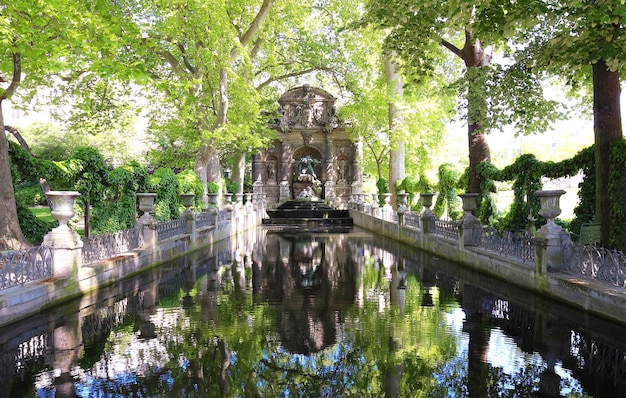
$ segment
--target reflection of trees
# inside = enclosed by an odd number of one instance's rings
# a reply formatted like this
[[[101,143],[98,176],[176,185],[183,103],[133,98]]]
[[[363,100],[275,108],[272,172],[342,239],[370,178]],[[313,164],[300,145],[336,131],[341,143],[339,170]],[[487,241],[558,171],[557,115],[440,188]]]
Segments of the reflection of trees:
[[[519,305],[488,294],[481,288],[468,288],[466,283],[424,266],[419,255],[400,259],[396,251],[351,238],[308,235],[304,241],[288,234],[268,236],[267,253],[219,252],[171,266],[172,273],[146,288],[90,313],[82,314],[82,335],[86,345],[79,366],[85,370],[75,384],[77,391],[91,391],[92,395],[217,397],[278,396],[296,392],[305,397],[332,396],[410,397],[415,396],[496,397],[531,397],[542,384],[565,385],[569,380],[549,377],[555,373],[540,359],[511,373],[488,363],[489,336],[497,327],[528,353],[538,351],[543,358],[574,331]],[[599,367],[592,361],[623,357],[622,350],[613,352],[593,338],[578,335],[577,356],[565,349],[554,359],[588,361],[590,374]],[[461,330],[462,344],[449,329],[446,313],[462,309],[466,317]],[[580,385],[573,385],[573,391],[582,395]],[[598,350],[607,353],[599,358]]]

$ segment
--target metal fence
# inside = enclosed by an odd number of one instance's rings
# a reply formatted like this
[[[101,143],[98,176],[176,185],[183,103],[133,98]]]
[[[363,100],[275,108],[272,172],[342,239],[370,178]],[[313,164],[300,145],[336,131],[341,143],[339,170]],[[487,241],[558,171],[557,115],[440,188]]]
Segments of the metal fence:
[[[607,249],[593,245],[570,244],[566,246],[564,258],[564,272],[589,279],[607,283],[620,288],[626,287],[626,254],[620,251]]]
[[[226,210],[219,210],[217,213],[217,217],[216,222],[219,223],[226,221],[228,218],[228,211]]]
[[[158,237],[158,241],[161,242],[172,238],[177,236],[187,234],[187,227],[186,220],[184,217],[177,219],[171,220],[158,223],[157,227]]]
[[[404,214],[404,225],[408,227],[416,229],[420,229],[422,228],[421,223],[421,218],[420,214],[411,212],[408,212]]]
[[[197,229],[201,229],[206,228],[212,225],[213,215],[212,213],[208,212],[202,212],[195,216],[196,223],[196,227]]]
[[[459,239],[459,226],[458,228],[459,223],[457,221],[437,219],[434,219],[433,222],[432,231],[436,234],[442,235],[448,238],[455,239]]]
[[[501,255],[508,257],[514,257],[526,262],[535,262],[535,254],[534,247],[532,243],[532,236],[525,231],[516,232],[514,231],[500,231],[494,228],[488,227],[483,227],[480,246],[486,249],[494,251]]]
[[[135,227],[135,228],[123,231],[114,232],[109,234],[99,235],[83,239],[82,258],[82,263],[87,264],[114,257],[122,253],[129,252],[141,247],[143,242],[143,236],[141,227]]]
[[[0,252],[0,290],[9,288],[15,286],[21,286],[28,282],[48,278],[52,276],[52,252],[50,248],[46,246],[39,246],[26,249]]]

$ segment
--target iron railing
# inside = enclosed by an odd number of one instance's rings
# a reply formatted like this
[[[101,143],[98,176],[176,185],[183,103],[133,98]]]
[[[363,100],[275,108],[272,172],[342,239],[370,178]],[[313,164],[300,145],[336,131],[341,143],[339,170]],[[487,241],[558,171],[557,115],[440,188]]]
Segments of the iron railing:
[[[196,228],[200,229],[205,228],[206,228],[212,225],[213,215],[212,213],[208,212],[202,212],[195,216],[196,224]]]
[[[186,220],[184,217],[177,219],[171,220],[158,223],[157,225],[158,241],[161,242],[172,238],[177,236],[187,234],[187,227]]]
[[[570,244],[565,247],[564,264],[564,272],[589,279],[607,283],[620,288],[626,287],[626,254],[621,251],[608,249],[593,245]]]
[[[432,230],[435,234],[442,235],[448,238],[455,239],[459,239],[459,226],[458,228],[459,223],[456,221],[450,220],[434,219],[433,221]]]
[[[15,286],[23,286],[26,282],[44,279],[52,276],[52,249],[46,246],[37,246],[30,248],[0,252],[0,290],[9,288]]]
[[[421,215],[417,213],[409,212],[408,212],[404,214],[404,225],[408,227],[416,229],[420,229],[422,228],[421,219]]]
[[[216,222],[219,223],[226,221],[228,218],[228,211],[226,210],[219,210],[217,213],[217,217]]]
[[[494,251],[503,256],[516,258],[526,262],[535,262],[535,253],[531,235],[524,231],[519,232],[511,231],[500,231],[494,228],[488,227],[483,227],[480,246],[486,249]]]
[[[141,227],[136,227],[131,229],[102,235],[98,235],[83,239],[82,260],[82,264],[90,264],[94,262],[115,257],[123,253],[132,251],[141,247],[143,243],[143,236]]]

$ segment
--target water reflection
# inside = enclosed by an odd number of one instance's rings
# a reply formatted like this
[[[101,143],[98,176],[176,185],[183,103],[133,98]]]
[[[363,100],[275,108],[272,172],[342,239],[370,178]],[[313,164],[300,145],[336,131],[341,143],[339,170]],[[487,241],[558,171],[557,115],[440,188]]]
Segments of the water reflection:
[[[616,397],[625,396],[625,365],[624,328],[592,318],[436,258],[359,231],[332,235],[258,231],[198,252],[64,306],[0,331],[0,395],[15,397],[133,396],[137,397],[188,396],[215,397],[318,397],[366,396],[376,397],[535,397]]]

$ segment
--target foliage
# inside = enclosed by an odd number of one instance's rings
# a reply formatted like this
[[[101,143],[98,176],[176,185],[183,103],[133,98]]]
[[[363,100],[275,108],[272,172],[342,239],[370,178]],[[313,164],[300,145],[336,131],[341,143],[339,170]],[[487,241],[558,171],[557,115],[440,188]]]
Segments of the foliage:
[[[486,216],[490,224],[497,223],[497,227],[504,230],[525,230],[531,226],[539,227],[546,221],[538,213],[540,206],[539,199],[534,195],[535,191],[542,189],[542,177],[552,178],[571,177],[582,171],[585,176],[580,186],[579,195],[580,200],[575,212],[577,219],[572,222],[569,227],[573,231],[578,231],[582,222],[588,222],[592,220],[595,206],[595,190],[593,162],[593,147],[583,149],[572,158],[557,162],[540,162],[531,154],[525,154],[516,159],[514,163],[500,170],[491,163],[485,162],[480,164],[478,170],[484,181],[489,183],[489,188],[494,186],[492,181],[513,181],[514,200],[504,218],[500,220],[490,220],[493,213]],[[490,188],[487,193],[492,192]]]
[[[58,221],[49,222],[35,216],[28,208],[20,202],[16,202],[18,216],[23,233],[28,241],[34,244],[41,244],[45,235],[54,227],[58,226]]]
[[[186,194],[190,193],[195,195],[194,200],[194,206],[199,207],[202,202],[204,191],[203,185],[200,179],[196,173],[192,170],[185,170],[175,175],[179,186],[179,195]]]
[[[220,186],[218,182],[211,182],[207,184],[207,192],[211,194],[215,194],[219,193],[220,189]]]
[[[449,218],[455,220],[459,219],[462,215],[462,211],[457,194],[457,186],[460,173],[454,169],[453,164],[441,164],[438,169],[438,181],[436,190],[439,192],[433,210],[434,214],[440,218],[445,212]]]
[[[16,202],[28,207],[31,206],[45,205],[47,204],[45,195],[40,184],[30,181],[15,187],[15,198]]]
[[[178,218],[180,214],[181,202],[179,194],[179,185],[175,173],[170,169],[160,168],[155,170],[153,174],[148,179],[147,184],[149,192],[153,192],[157,194],[154,208],[155,212],[154,217],[156,221],[161,221]]]
[[[408,202],[409,208],[413,208],[413,205],[416,198],[420,191],[419,188],[419,180],[412,176],[407,176],[401,181],[396,181],[396,192],[405,191],[408,195]]]
[[[609,247],[618,248],[622,250],[626,249],[626,139],[612,143],[610,150],[610,163],[612,166],[609,178],[609,192],[610,196],[609,200],[611,205],[610,212],[610,234]]]
[[[389,192],[389,189],[388,180],[384,178],[379,178],[376,183],[378,194],[379,203],[380,205],[384,205],[384,198],[383,194]]]
[[[225,182],[225,187],[227,192],[232,193],[239,193],[240,187],[239,183],[235,181],[231,181],[227,179]]]
[[[91,226],[94,233],[107,233],[133,228],[136,218],[135,204],[137,192],[147,192],[147,184],[148,174],[146,168],[140,165],[136,162],[130,162],[121,166],[108,173],[107,184],[103,189],[102,201],[98,201],[93,207],[92,214]]]

